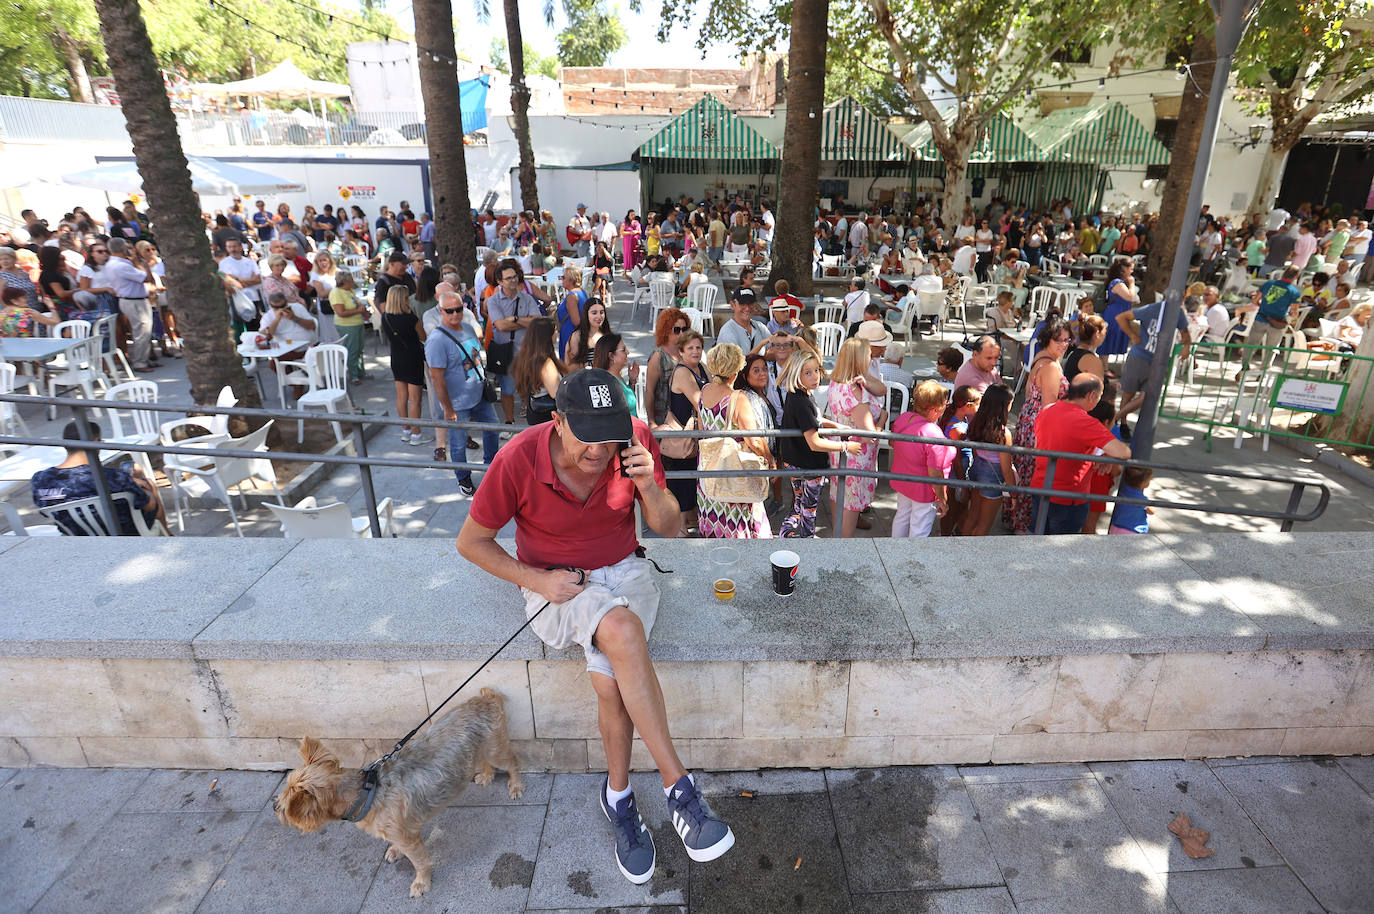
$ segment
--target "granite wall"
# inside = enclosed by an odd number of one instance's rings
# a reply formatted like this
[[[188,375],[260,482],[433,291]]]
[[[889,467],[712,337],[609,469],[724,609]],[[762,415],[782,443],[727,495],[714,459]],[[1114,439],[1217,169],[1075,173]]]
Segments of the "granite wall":
[[[664,597],[651,642],[680,753],[688,766],[705,769],[1100,760],[1271,754],[1374,753],[1374,603],[1360,587],[1374,540],[1353,535],[1236,535],[1202,539],[1179,537],[802,542],[803,567],[796,596],[776,598],[767,587],[767,542],[737,544],[739,597],[723,604],[711,597],[714,542],[651,542],[651,554],[673,572],[659,579]],[[321,736],[351,765],[374,759],[438,703],[521,623],[520,601],[514,589],[469,567],[443,541],[123,540],[35,540],[0,543],[5,612],[0,619],[0,766],[50,765],[277,769],[292,766],[301,735]],[[551,652],[526,631],[473,682],[502,692],[523,764],[533,770],[580,771],[605,766],[580,651]],[[635,767],[653,767],[636,743]]]

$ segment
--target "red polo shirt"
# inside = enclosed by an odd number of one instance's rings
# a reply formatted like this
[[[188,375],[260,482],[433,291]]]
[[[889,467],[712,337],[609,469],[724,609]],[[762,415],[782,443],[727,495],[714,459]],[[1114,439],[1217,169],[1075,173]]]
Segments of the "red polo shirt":
[[[1108,443],[1114,440],[1114,436],[1098,421],[1094,419],[1078,404],[1062,400],[1043,408],[1035,421],[1035,447],[1045,450],[1087,454],[1096,454]],[[1059,459],[1057,465],[1052,489],[1088,493],[1088,474],[1093,464],[1083,461]],[[1044,484],[1048,458],[1037,456],[1031,485],[1038,488]],[[1074,500],[1055,496],[1051,501],[1057,504],[1077,504],[1087,499]]]
[[[499,450],[478,487],[468,514],[481,526],[496,530],[515,519],[517,559],[536,568],[564,565],[590,570],[611,565],[630,555],[637,546],[633,508],[638,492],[633,481],[619,475],[619,457],[613,457],[585,503],[566,488],[556,475],[549,448],[555,424],[549,422],[524,430]],[[635,418],[632,422],[636,438],[654,457],[656,485],[667,487],[658,445],[644,422]]]

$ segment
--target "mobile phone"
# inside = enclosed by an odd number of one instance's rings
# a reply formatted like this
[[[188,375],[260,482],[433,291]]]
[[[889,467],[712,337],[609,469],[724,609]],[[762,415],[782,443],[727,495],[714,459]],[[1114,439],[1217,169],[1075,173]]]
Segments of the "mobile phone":
[[[619,469],[619,474],[625,478],[630,478],[627,467],[624,461],[624,451],[630,447],[635,443],[633,438],[624,442],[619,449],[620,460]]]

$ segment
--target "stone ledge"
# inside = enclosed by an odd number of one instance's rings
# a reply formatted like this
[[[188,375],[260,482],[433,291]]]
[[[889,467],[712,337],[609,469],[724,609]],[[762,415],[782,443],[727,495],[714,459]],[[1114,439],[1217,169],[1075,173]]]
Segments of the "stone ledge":
[[[790,540],[804,558],[796,595],[785,598],[770,593],[767,557],[778,541],[651,540],[651,556],[674,573],[658,578],[664,596],[649,648],[655,659],[673,661],[841,661],[1273,650],[1358,650],[1374,648],[1374,604],[1361,580],[1374,549],[1372,535],[1314,533],[965,540]],[[10,582],[0,615],[0,657],[171,658],[293,660],[470,660],[486,658],[524,621],[522,602],[515,588],[465,563],[446,540],[116,539],[37,538],[0,545],[0,580]],[[712,598],[712,550],[723,545],[739,550],[736,599],[723,603]],[[501,654],[504,660],[578,659],[581,651],[550,652],[527,630]]]

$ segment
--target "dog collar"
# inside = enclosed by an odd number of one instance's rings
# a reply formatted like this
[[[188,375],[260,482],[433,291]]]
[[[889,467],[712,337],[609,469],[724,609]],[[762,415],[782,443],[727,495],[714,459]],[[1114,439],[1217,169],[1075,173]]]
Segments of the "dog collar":
[[[341,817],[342,821],[353,822],[360,821],[368,814],[374,802],[379,781],[377,770],[373,765],[362,770],[363,780],[363,791],[350,807]]]

